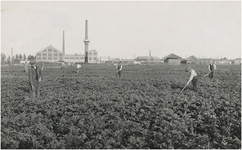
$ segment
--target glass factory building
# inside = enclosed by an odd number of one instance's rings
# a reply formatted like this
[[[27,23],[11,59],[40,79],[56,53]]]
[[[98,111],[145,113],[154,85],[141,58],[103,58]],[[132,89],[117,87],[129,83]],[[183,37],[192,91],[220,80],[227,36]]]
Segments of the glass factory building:
[[[88,62],[91,63],[98,63],[98,52],[95,50],[89,50],[88,58]]]
[[[84,55],[72,54],[65,54],[64,57],[63,61],[64,59],[64,63],[65,61],[68,65],[72,65],[76,63],[81,63],[85,62],[85,56]]]
[[[62,61],[63,59],[63,53],[59,50],[55,48],[51,45],[47,47],[40,51],[36,53],[36,61],[51,62],[55,62]]]
[[[59,50],[55,48],[51,45],[41,50],[36,53],[36,61],[39,62],[39,61],[46,62],[54,62],[63,61],[70,65],[74,64],[78,62],[85,62],[85,55],[79,54],[65,54]],[[98,61],[98,54],[96,50],[90,50],[89,53],[89,63],[97,63]]]

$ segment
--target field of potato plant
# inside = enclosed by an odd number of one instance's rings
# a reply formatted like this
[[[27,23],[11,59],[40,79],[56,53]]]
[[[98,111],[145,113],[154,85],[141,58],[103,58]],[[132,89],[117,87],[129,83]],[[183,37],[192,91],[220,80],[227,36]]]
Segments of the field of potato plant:
[[[181,89],[185,86],[190,74],[185,71],[186,65],[175,66],[161,65],[154,65],[130,66],[124,65],[121,80],[115,78],[116,69],[114,66],[101,64],[99,65],[83,64],[80,73],[76,74],[74,66],[67,68],[67,75],[62,78],[60,68],[45,68],[43,74],[43,79],[41,83],[40,95],[40,99],[32,99],[28,97],[29,91],[28,77],[21,66],[1,67],[1,148],[10,149],[26,148],[37,149],[99,149],[103,148],[114,149],[133,149],[131,148],[154,149],[241,149],[241,65],[217,65],[218,68],[212,81],[208,77],[200,78],[208,72],[208,65],[203,65],[191,66],[199,74],[198,91],[194,92],[191,84],[180,94]]]

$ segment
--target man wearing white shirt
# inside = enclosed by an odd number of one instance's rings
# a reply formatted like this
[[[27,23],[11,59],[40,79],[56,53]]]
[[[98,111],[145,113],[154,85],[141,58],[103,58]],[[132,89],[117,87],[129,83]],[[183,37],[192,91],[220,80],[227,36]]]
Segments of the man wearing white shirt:
[[[77,65],[77,74],[79,74],[79,69],[81,68],[81,64],[79,62]]]
[[[186,67],[186,72],[190,72],[191,73],[189,79],[190,80],[188,80],[186,85],[188,86],[191,81],[192,81],[194,91],[197,91],[197,81],[198,83],[197,73],[194,71],[196,70],[194,70],[189,67],[187,69]]]
[[[210,72],[209,74],[209,78],[211,78],[212,80],[214,73],[215,69],[216,71],[216,65],[212,62],[214,61],[211,61],[208,67]]]
[[[118,69],[116,76],[117,79],[117,75],[118,76],[120,80],[121,75],[122,65],[121,63],[123,62],[120,61],[117,66],[116,68]]]

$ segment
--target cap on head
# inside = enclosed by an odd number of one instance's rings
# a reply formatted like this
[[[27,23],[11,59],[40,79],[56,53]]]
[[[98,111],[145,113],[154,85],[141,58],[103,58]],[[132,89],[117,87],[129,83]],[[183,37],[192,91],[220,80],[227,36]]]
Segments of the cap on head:
[[[186,68],[186,72],[188,72],[192,69],[189,67],[188,67]]]

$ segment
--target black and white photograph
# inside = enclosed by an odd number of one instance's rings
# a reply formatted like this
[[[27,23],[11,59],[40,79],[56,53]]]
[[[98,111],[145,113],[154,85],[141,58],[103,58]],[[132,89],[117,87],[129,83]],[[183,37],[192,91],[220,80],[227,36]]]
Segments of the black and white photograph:
[[[1,1],[1,149],[241,149],[241,1],[93,1],[57,1]]]

